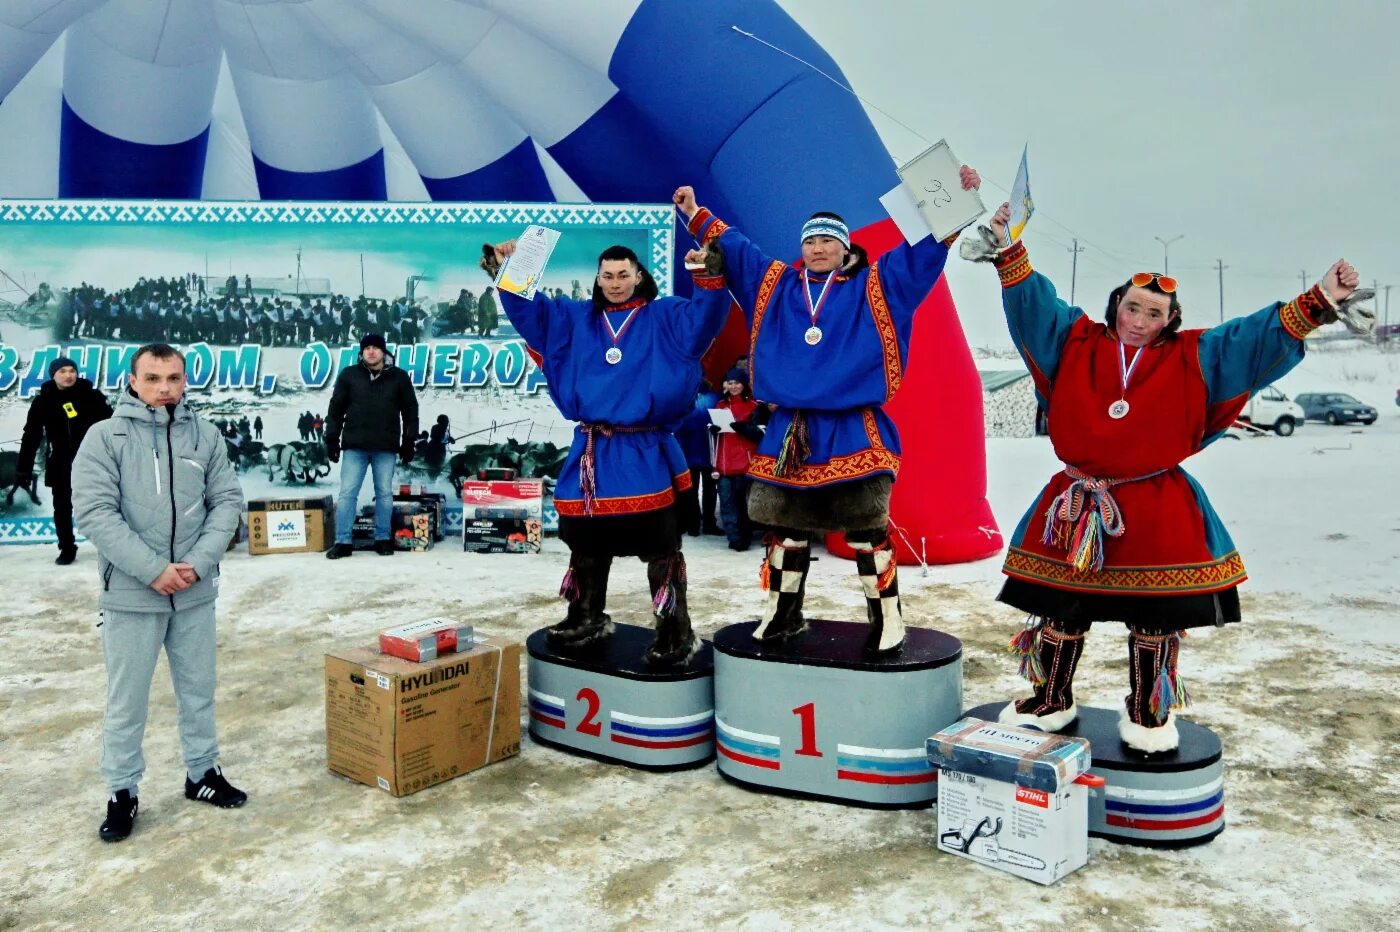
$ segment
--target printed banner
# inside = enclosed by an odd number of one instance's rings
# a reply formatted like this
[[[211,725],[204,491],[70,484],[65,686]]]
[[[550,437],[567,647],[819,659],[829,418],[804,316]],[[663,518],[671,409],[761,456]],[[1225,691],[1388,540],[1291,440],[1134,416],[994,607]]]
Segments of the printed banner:
[[[646,261],[663,295],[671,293],[674,234],[672,205],[106,201],[0,201],[0,478],[0,543],[54,541],[50,500],[41,478],[27,488],[15,487],[21,443],[29,403],[48,379],[48,364],[61,355],[74,359],[82,377],[113,397],[124,389],[132,355],[145,342],[168,342],[186,352],[190,399],[200,416],[219,426],[249,498],[302,498],[338,490],[338,469],[325,458],[324,419],[336,373],[357,361],[360,335],[380,332],[419,391],[420,423],[416,459],[395,478],[424,484],[460,505],[460,485],[486,467],[511,467],[524,477],[554,478],[563,464],[572,428],[551,405],[542,374],[503,314],[490,279],[478,266],[482,245],[515,238],[532,223],[562,232],[540,286],[553,295],[590,296],[599,254],[611,244],[627,245]],[[446,531],[460,532],[460,508],[451,508]],[[34,473],[43,475],[42,443]]]

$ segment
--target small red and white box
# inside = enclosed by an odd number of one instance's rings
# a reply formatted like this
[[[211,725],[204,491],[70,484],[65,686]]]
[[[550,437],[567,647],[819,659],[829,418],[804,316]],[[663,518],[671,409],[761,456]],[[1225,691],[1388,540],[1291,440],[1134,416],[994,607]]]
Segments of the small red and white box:
[[[426,494],[426,486],[422,483],[400,483],[394,487],[394,494],[405,496],[417,496]]]
[[[424,662],[436,659],[440,655],[470,650],[474,642],[472,625],[445,618],[434,618],[382,630],[379,636],[379,652],[414,662]]]

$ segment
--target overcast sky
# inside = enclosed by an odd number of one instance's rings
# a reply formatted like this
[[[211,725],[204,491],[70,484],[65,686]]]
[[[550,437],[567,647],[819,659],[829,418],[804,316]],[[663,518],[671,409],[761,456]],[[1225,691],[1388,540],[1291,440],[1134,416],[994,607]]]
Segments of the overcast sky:
[[[1069,294],[1072,236],[1080,236],[1076,303],[1099,311],[1109,290],[1135,270],[1161,270],[1163,250],[1153,237],[1185,236],[1170,246],[1170,271],[1180,279],[1188,326],[1210,325],[1219,318],[1216,258],[1224,259],[1225,315],[1243,314],[1299,292],[1302,269],[1313,282],[1338,257],[1353,262],[1365,282],[1393,283],[1391,318],[1400,319],[1400,142],[1400,4],[1387,0],[1254,0],[1250,2],[1002,1],[993,4],[908,0],[784,0],[784,8],[836,58],[858,93],[929,140],[947,138],[956,154],[1003,188],[1010,188],[1023,144],[1029,142],[1032,192],[1038,209],[1025,238],[1035,266]],[[993,275],[954,258],[948,272],[971,342],[1005,343]],[[871,118],[897,160],[912,157],[929,143],[873,109]],[[990,183],[983,191],[990,208],[1006,197]]]

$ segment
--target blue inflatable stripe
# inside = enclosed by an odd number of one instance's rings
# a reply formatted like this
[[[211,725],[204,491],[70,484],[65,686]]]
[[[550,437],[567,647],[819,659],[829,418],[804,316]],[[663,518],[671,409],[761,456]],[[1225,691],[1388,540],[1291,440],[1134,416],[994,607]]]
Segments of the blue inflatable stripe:
[[[190,139],[170,145],[151,145],[121,140],[87,124],[70,106],[65,98],[62,102],[59,177],[59,196],[77,198],[147,198],[196,199],[201,196],[209,127]]]
[[[529,138],[488,166],[459,176],[448,178],[422,178],[431,198],[436,201],[553,201],[554,195]]]
[[[697,723],[692,725],[668,728],[641,727],[616,721],[611,721],[611,729],[615,732],[643,737],[678,737],[704,733],[712,730],[712,724],[708,721]]]
[[[742,752],[749,755],[776,759],[780,757],[781,753],[779,748],[752,743],[731,737],[721,731],[716,733],[718,742],[731,750]]]
[[[386,199],[386,188],[383,149],[360,162],[337,169],[319,172],[297,172],[280,169],[265,163],[254,154],[253,160],[261,198],[267,200],[340,200],[381,201]]]
[[[860,758],[843,755],[838,755],[837,760],[838,767],[874,772],[902,773],[917,772],[928,772],[934,769],[926,759],[893,760],[889,759]]]
[[[1185,814],[1213,809],[1223,801],[1223,789],[1206,799],[1180,804],[1157,804],[1133,803],[1110,799],[1105,801],[1105,810],[1147,815],[1151,814],[1164,815]]]

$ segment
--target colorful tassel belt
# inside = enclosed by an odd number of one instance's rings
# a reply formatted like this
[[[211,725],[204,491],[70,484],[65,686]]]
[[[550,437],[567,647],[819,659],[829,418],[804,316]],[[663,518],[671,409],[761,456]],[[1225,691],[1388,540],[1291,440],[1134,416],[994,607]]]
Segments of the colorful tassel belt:
[[[584,513],[591,516],[596,498],[596,480],[595,435],[600,434],[606,438],[618,433],[645,433],[659,431],[660,428],[652,426],[617,426],[608,424],[579,423],[576,428],[585,434],[584,451],[580,461],[580,484],[584,505]]]
[[[1146,480],[1165,473],[1167,468],[1131,479],[1099,479],[1085,474],[1068,465],[1064,473],[1074,481],[1052,501],[1047,511],[1042,541],[1044,545],[1063,547],[1069,555],[1071,564],[1080,571],[1099,571],[1103,569],[1105,536],[1119,538],[1126,530],[1122,512],[1111,492],[1114,486]]]

